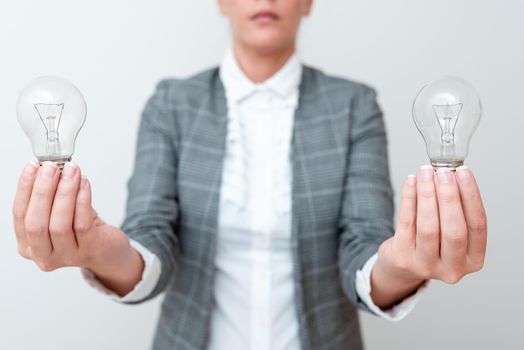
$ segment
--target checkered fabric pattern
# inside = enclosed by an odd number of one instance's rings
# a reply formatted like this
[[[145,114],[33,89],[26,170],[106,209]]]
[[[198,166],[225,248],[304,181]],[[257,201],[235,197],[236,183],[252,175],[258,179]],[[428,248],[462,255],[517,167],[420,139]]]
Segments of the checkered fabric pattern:
[[[300,99],[295,115],[291,149],[292,173],[292,231],[295,298],[302,348],[314,350],[363,349],[357,309],[369,310],[358,297],[355,287],[356,272],[377,251],[379,244],[393,234],[393,196],[389,176],[386,135],[381,110],[377,104],[374,90],[362,84],[327,75],[315,68],[304,66],[300,87]],[[165,291],[165,295],[152,349],[200,350],[206,349],[213,306],[214,259],[217,241],[217,230],[221,175],[226,143],[227,112],[225,92],[216,66],[187,79],[171,79],[161,81],[144,109],[139,130],[134,172],[128,184],[129,193],[126,217],[122,225],[123,231],[157,255],[162,262],[162,272],[158,285],[144,301]]]

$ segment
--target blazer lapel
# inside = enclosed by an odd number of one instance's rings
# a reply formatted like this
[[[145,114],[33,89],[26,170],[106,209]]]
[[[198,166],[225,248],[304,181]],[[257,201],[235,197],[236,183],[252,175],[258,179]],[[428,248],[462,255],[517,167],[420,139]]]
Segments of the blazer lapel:
[[[308,237],[309,241],[321,232],[333,228],[329,224],[337,217],[344,185],[348,150],[347,140],[349,124],[348,111],[340,111],[336,112],[326,91],[329,87],[323,86],[321,81],[311,68],[304,66],[300,90],[299,102],[295,115],[291,149],[292,167],[292,211],[293,215],[292,222],[294,244],[298,244],[302,236]],[[301,254],[300,258],[303,263],[309,257]]]
[[[218,225],[219,206],[222,171],[225,153],[227,126],[227,109],[224,89],[218,75],[218,69],[216,69],[211,80],[210,93],[202,96],[203,104],[199,107],[201,112],[191,115],[192,121],[192,126],[185,129],[184,151],[180,154],[178,174],[179,182],[179,198],[183,207],[187,208],[182,215],[182,224],[187,226],[193,234],[200,234],[205,236],[205,245],[201,249],[203,259],[211,263],[214,258]]]

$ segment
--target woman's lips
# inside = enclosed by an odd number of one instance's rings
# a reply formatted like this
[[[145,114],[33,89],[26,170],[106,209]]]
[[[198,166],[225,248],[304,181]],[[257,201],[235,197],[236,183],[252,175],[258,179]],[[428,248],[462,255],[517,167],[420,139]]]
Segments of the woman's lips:
[[[255,14],[255,15],[251,17],[252,20],[257,22],[258,23],[264,24],[272,22],[277,20],[280,18],[274,12],[268,11],[262,11]]]

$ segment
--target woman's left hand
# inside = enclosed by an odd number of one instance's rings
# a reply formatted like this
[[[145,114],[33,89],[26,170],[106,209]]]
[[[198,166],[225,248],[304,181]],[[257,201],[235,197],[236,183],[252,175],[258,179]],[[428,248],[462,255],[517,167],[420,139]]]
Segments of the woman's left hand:
[[[483,267],[486,249],[487,235],[487,220],[480,193],[472,172],[466,167],[459,167],[455,173],[445,169],[439,169],[436,173],[431,166],[422,166],[416,177],[412,175],[407,178],[404,185],[397,227],[395,235],[380,245],[378,259],[371,274],[372,298],[378,307],[388,307],[410,294],[427,279],[438,279],[450,284],[455,284],[467,274],[478,271]]]

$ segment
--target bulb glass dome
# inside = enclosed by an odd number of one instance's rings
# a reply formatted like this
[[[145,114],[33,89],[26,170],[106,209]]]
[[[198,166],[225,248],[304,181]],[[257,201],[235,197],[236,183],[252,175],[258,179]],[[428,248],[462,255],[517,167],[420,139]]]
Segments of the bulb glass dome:
[[[24,88],[17,101],[17,115],[19,123],[30,140],[32,145],[32,151],[39,161],[54,161],[60,164],[70,160],[74,152],[76,138],[86,118],[87,110],[85,101],[80,91],[70,82],[62,78],[49,76],[35,79]]]
[[[416,125],[425,140],[428,155],[434,167],[447,167],[453,169],[463,164],[468,152],[470,140],[479,123],[482,112],[481,102],[475,89],[463,79],[455,77],[444,77],[427,85],[420,91],[413,104],[413,117]]]

